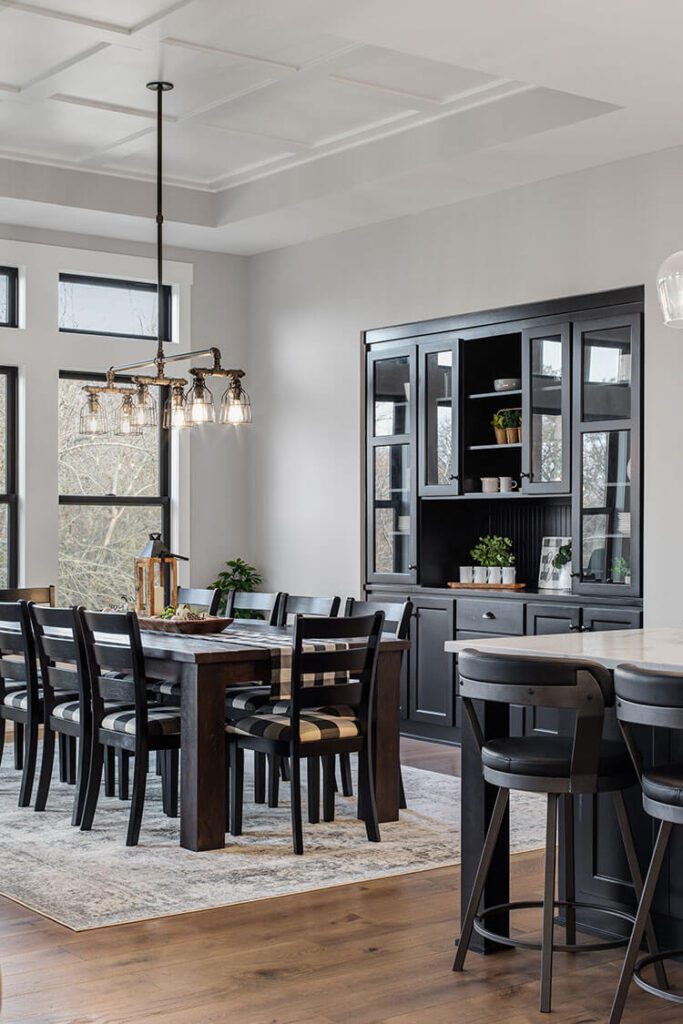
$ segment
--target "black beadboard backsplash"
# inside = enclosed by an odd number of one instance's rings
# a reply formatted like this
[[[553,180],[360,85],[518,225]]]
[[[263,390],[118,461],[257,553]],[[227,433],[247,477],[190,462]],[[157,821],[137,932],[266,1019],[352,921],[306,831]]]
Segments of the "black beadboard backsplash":
[[[459,565],[473,565],[469,552],[480,537],[488,534],[511,537],[517,568],[517,581],[537,586],[542,540],[543,536],[571,536],[571,504],[568,498],[534,500],[530,498],[451,500],[423,500],[421,504],[420,543],[420,582],[422,586],[442,587],[450,580],[459,580]]]

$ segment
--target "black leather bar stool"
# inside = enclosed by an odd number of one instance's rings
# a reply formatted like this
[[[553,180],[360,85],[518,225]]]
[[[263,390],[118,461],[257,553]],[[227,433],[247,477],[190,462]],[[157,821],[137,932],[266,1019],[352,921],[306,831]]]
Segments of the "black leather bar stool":
[[[480,749],[484,779],[498,789],[490,824],[465,916],[453,970],[462,971],[473,931],[504,945],[542,951],[540,1010],[551,1011],[552,963],[553,951],[582,952],[605,950],[627,944],[625,939],[576,944],[576,910],[581,908],[633,922],[633,916],[611,908],[575,900],[573,816],[574,795],[611,791],[636,894],[641,894],[642,882],[622,791],[636,783],[636,777],[626,749],[621,742],[602,740],[604,709],[615,701],[612,676],[605,668],[592,662],[490,654],[467,650],[459,654],[460,689],[466,714]],[[547,793],[546,859],[543,901],[511,902],[478,910],[508,802],[510,790]],[[542,735],[497,738],[484,743],[473,700],[493,701],[505,704],[572,710],[575,714],[574,736]],[[543,908],[542,943],[535,943],[499,934],[489,924],[490,919],[517,909]],[[565,900],[555,900],[555,875],[558,804],[561,797],[565,807]],[[554,910],[564,909],[566,943],[558,944],[553,941]],[[648,937],[653,954],[656,950],[654,933],[648,921]]]
[[[683,950],[651,951],[650,955],[639,959],[640,949],[673,826],[683,824],[683,764],[679,762],[662,766],[644,767],[642,757],[630,726],[637,725],[683,731],[683,674],[647,670],[624,664],[615,670],[616,710],[618,721],[641,783],[643,795],[643,807],[647,814],[661,822],[627,951],[625,957],[609,1020],[611,1024],[619,1024],[632,979],[644,990],[673,1003],[683,1005],[683,996],[670,991],[663,967],[663,960],[683,957]],[[643,970],[650,965],[654,965],[659,986],[649,983],[643,977]]]

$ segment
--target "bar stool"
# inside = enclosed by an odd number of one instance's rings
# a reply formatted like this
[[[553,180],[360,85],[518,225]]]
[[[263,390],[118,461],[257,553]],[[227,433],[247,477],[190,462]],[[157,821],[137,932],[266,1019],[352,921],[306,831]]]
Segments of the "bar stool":
[[[604,709],[614,703],[612,675],[603,667],[592,662],[502,655],[465,650],[459,656],[460,690],[464,709],[481,753],[484,779],[498,788],[495,804],[465,916],[453,971],[462,971],[473,931],[504,945],[542,951],[540,1011],[551,1011],[553,951],[590,952],[626,946],[627,938],[576,944],[576,910],[585,909],[633,922],[633,914],[599,905],[575,900],[574,861],[574,795],[611,791],[635,891],[640,896],[642,881],[622,791],[637,782],[626,748],[620,742],[602,740]],[[519,901],[478,909],[509,800],[510,790],[547,793],[547,813],[544,897],[542,901]],[[571,710],[575,712],[574,736],[540,735],[497,738],[484,742],[473,700],[493,701],[505,704]],[[543,908],[542,940],[540,944],[499,934],[489,924],[489,918],[518,909]],[[561,796],[565,807],[565,900],[555,900],[555,873],[558,803]],[[565,944],[553,943],[554,911],[565,910]],[[647,931],[651,952],[656,953],[654,932],[648,918]]]
[[[683,766],[680,762],[663,766],[643,768],[643,759],[631,729],[632,724],[683,731],[683,674],[648,670],[629,665],[621,665],[615,671],[616,708],[617,718],[642,787],[643,807],[647,814],[661,822],[627,951],[625,957],[609,1020],[610,1024],[620,1024],[631,980],[647,992],[676,1004],[683,1005],[683,996],[670,991],[663,967],[664,959],[683,957],[683,950],[670,950],[658,953],[652,949],[649,956],[638,959],[644,931],[649,918],[654,895],[674,824],[683,824]],[[654,965],[659,985],[650,984],[641,976],[648,965]]]

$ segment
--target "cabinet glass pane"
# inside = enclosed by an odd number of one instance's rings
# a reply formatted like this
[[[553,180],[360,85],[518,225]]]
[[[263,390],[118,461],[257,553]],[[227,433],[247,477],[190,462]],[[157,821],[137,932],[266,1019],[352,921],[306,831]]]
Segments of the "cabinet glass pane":
[[[563,365],[563,349],[561,335],[531,338],[531,480],[540,483],[561,482],[563,465],[562,402],[562,382],[568,368]]]
[[[631,416],[631,329],[627,326],[588,331],[583,334],[582,345],[582,378],[583,396],[582,407],[584,421],[627,419]]]
[[[426,355],[425,410],[426,443],[425,448],[426,467],[425,472],[425,483],[429,485],[446,485],[451,483],[453,434],[452,427],[452,352],[448,351],[430,353]]]
[[[408,444],[380,445],[374,449],[374,573],[398,574],[409,573],[411,526],[410,475],[410,448]]]
[[[404,435],[410,432],[410,365],[409,356],[401,356],[388,359],[379,360],[374,363],[374,436]]]
[[[583,433],[582,440],[581,578],[585,582],[628,585],[631,581],[631,434],[629,430]]]

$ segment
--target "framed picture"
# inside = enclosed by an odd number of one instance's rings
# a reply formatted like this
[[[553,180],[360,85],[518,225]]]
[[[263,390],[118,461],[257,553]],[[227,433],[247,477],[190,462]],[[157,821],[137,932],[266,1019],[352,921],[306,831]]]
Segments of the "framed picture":
[[[543,537],[538,584],[539,589],[560,590],[566,590],[568,573],[566,571],[570,566],[565,567],[565,571],[554,567],[553,562],[559,551],[560,547],[571,542],[571,537]]]

